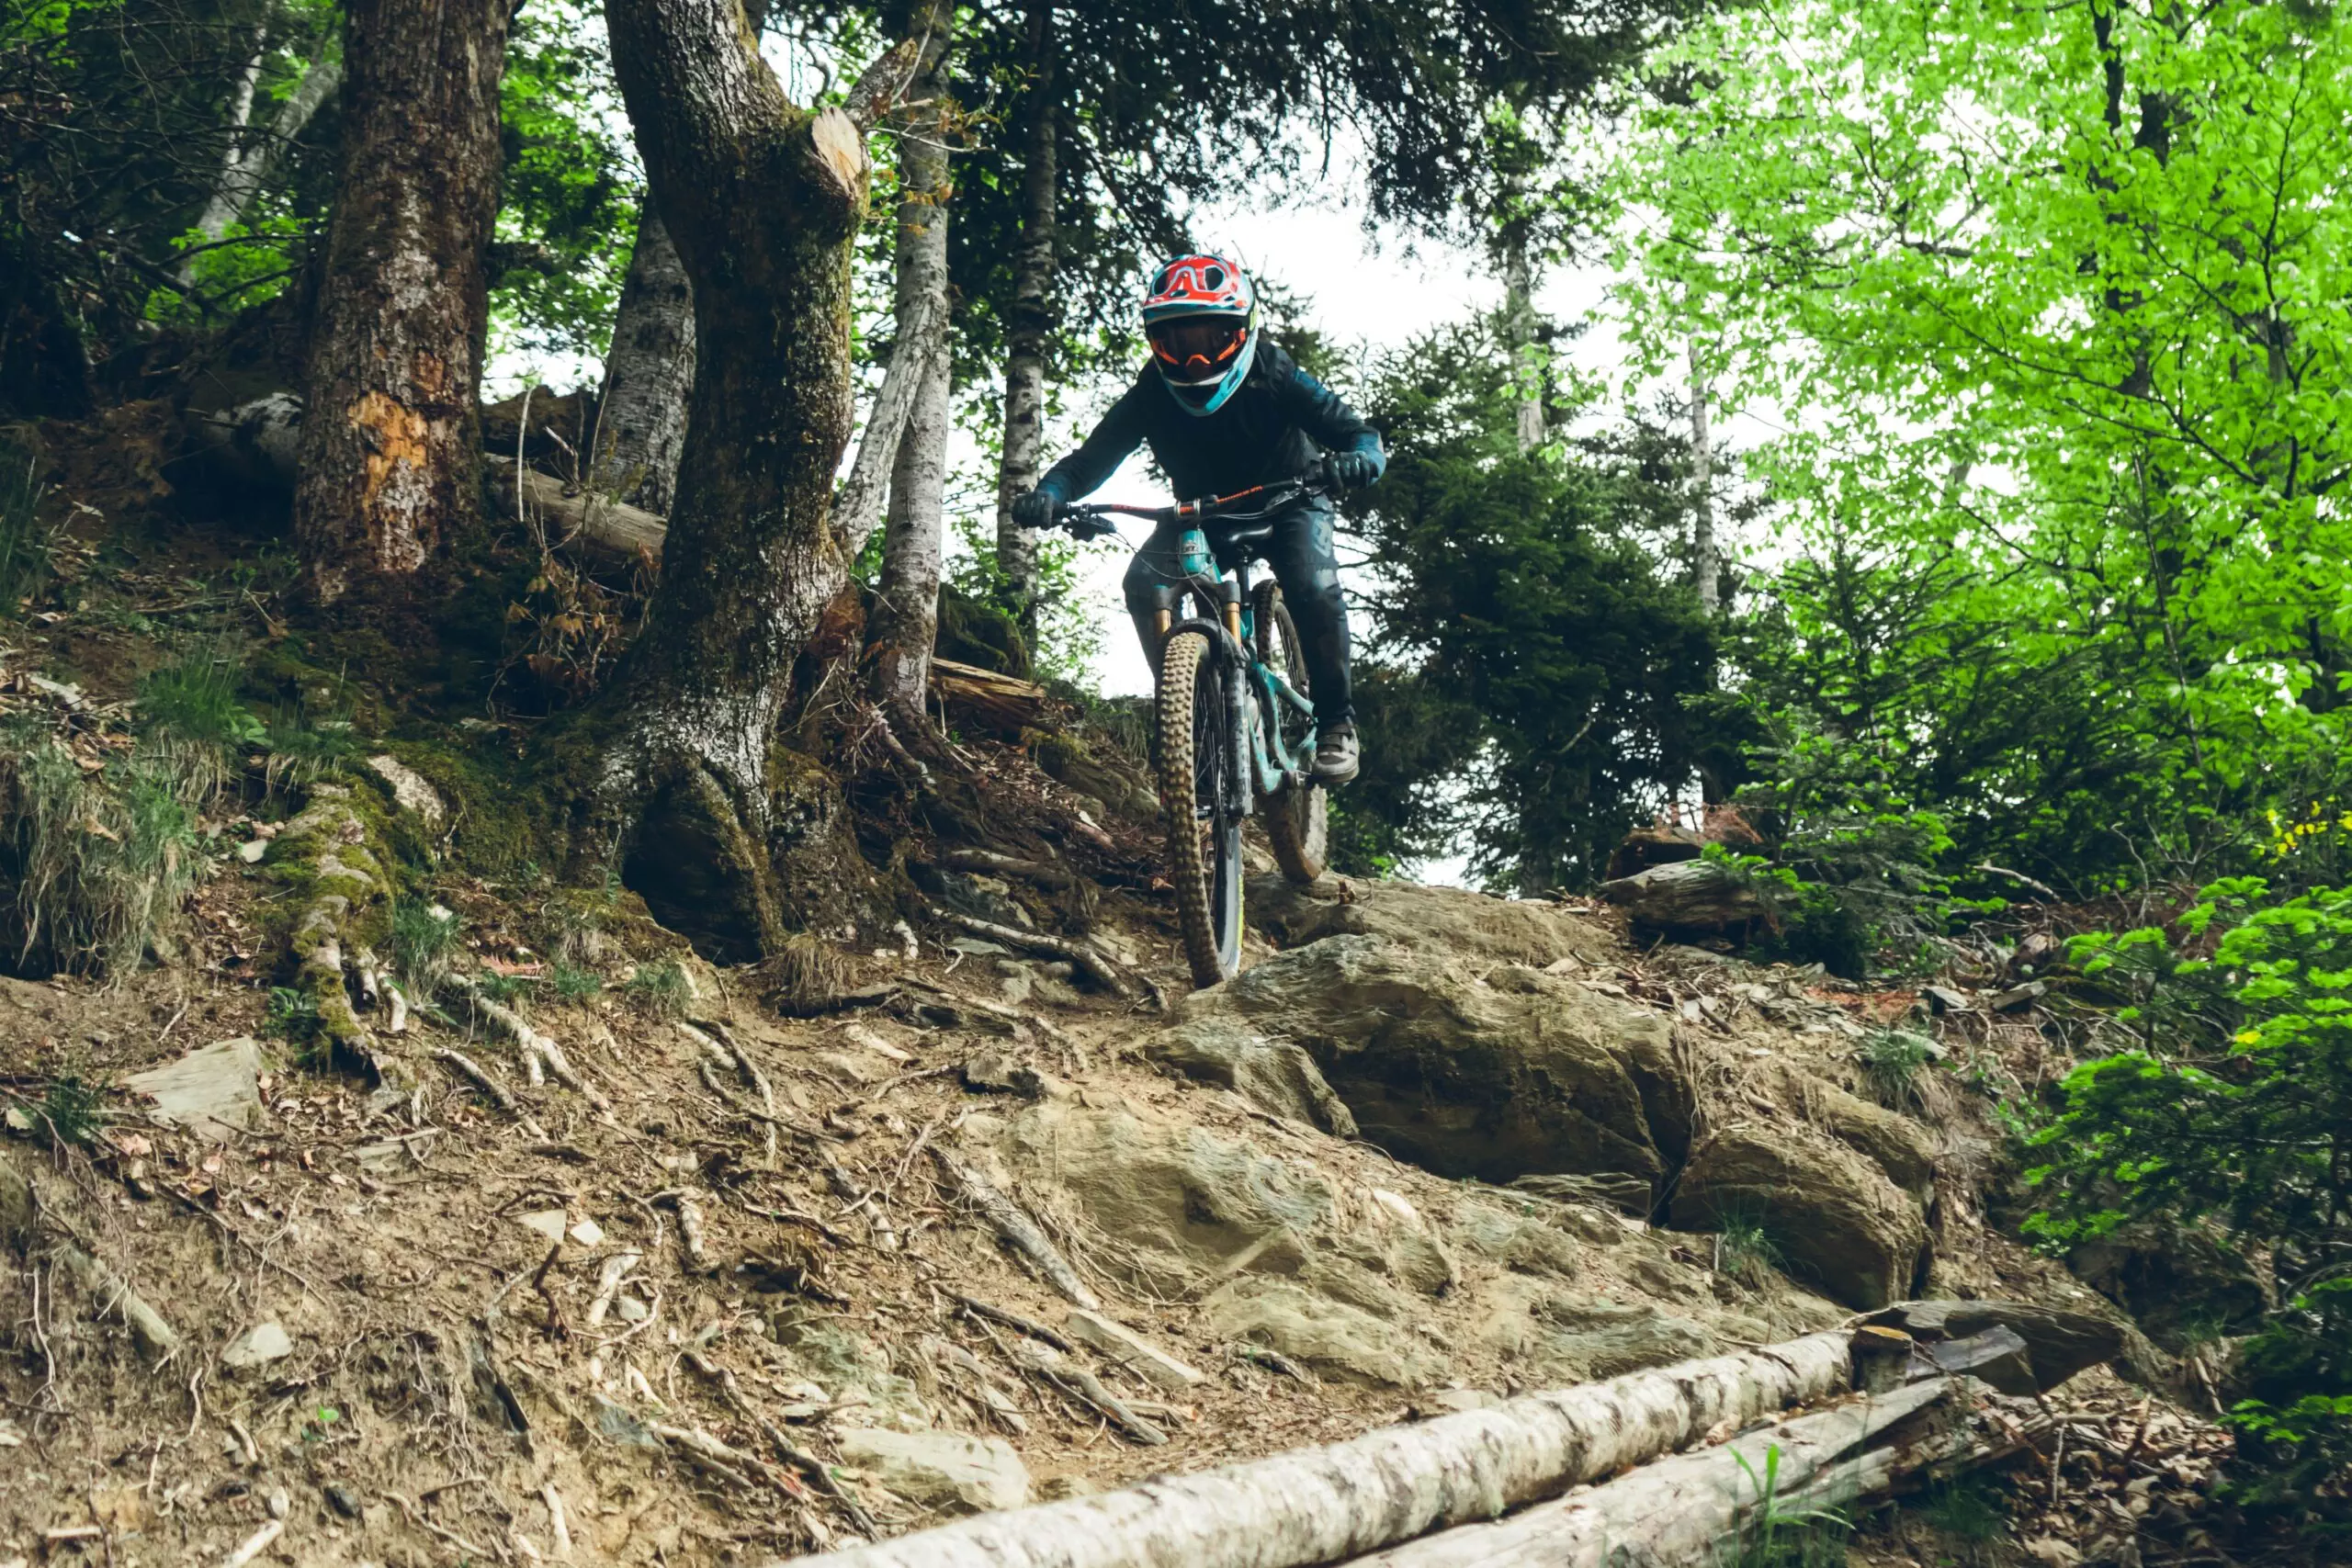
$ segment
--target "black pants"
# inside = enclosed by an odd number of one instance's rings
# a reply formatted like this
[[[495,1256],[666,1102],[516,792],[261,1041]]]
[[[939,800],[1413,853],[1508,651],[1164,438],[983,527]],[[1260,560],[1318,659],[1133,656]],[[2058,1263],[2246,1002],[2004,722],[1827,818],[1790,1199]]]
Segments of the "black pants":
[[[1301,637],[1318,728],[1352,722],[1350,629],[1334,547],[1335,515],[1328,504],[1309,501],[1275,521],[1272,536],[1255,548],[1273,572]],[[1170,524],[1156,531],[1136,552],[1124,579],[1124,597],[1147,655],[1156,653],[1155,588],[1183,582],[1177,549],[1182,525]],[[1218,543],[1214,521],[1207,527],[1213,544]]]

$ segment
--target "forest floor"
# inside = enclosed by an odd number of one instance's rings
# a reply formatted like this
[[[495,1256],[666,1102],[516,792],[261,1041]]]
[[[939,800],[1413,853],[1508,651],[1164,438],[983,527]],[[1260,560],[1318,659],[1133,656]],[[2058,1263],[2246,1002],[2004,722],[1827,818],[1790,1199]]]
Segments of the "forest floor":
[[[1868,987],[1634,937],[1597,904],[1510,901],[1400,882],[1252,883],[1254,979],[1163,1008],[1091,988],[1071,967],[933,923],[843,933],[799,951],[824,984],[704,962],[628,893],[558,889],[526,865],[492,880],[425,857],[407,873],[452,934],[416,1007],[368,1014],[390,1075],[378,1086],[324,1062],[287,998],[287,930],[311,881],[277,853],[277,830],[308,803],[350,790],[390,818],[415,808],[378,772],[281,786],[266,770],[206,826],[201,881],[156,961],[117,981],[0,978],[0,1159],[30,1180],[48,1230],[110,1266],[177,1334],[168,1355],[134,1342],[117,1309],[39,1250],[0,1270],[0,1564],[221,1562],[274,1529],[252,1562],[758,1563],[952,1516],[1196,1470],[1548,1387],[1838,1325],[1853,1314],[1766,1235],[1666,1228],[1664,1203],[1465,1175],[1495,1111],[1441,1105],[1419,1164],[1371,1074],[1316,1091],[1263,1036],[1312,1015],[1346,1054],[1408,1030],[1482,1061],[1532,1048],[1668,1063],[1684,1145],[1752,1124],[1905,1210],[1930,1251],[1898,1290],[2114,1310],[1996,1218],[2011,1178],[1999,1110],[2066,1066],[2032,1009],[1931,1010],[1919,987]],[[2198,1409],[2098,1369],[2055,1393],[2065,1448],[1868,1515],[1844,1551],[1871,1564],[2218,1562],[2210,1477],[2228,1441]],[[0,645],[0,708],[65,734],[101,768],[108,710],[155,661],[153,622],[211,564],[163,551]],[[1130,879],[1088,891],[1088,941],[1169,999],[1186,997],[1172,906]],[[1015,876],[952,871],[926,896],[1013,928],[1066,926],[1071,899]],[[1896,1024],[1935,1042],[1934,1057],[1889,1097],[1864,1049]],[[550,1080],[468,985],[557,1044],[571,1081]],[[989,1217],[1016,1207],[1075,1275],[1057,1285]],[[1052,790],[1021,746],[969,742],[996,776]],[[1148,842],[1107,792],[1093,798],[1115,834]]]

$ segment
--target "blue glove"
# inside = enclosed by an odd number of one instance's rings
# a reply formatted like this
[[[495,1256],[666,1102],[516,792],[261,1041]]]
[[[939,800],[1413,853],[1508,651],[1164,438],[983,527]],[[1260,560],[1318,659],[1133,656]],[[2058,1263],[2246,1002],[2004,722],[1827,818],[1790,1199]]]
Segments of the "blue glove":
[[[1340,452],[1329,455],[1327,463],[1327,470],[1335,485],[1344,491],[1362,489],[1375,481],[1381,475],[1381,465],[1371,456],[1359,452]]]
[[[1027,529],[1041,529],[1052,525],[1060,499],[1045,490],[1033,490],[1014,499],[1012,507],[1012,514],[1016,525]]]

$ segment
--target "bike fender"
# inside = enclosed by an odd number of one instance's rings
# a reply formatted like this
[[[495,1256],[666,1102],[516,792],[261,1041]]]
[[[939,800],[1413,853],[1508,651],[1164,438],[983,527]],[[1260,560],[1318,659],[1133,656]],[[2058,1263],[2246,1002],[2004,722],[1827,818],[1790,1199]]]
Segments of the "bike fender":
[[[1178,623],[1170,627],[1168,634],[1170,637],[1183,632],[1197,632],[1218,645],[1226,657],[1246,665],[1249,658],[1222,624],[1205,618],[1194,617]]]

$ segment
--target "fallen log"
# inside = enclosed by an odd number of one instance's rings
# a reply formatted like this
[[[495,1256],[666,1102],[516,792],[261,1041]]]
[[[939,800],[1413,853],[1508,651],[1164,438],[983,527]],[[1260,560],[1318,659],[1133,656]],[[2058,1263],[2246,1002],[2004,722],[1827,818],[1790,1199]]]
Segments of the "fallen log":
[[[560,479],[526,467],[522,471],[520,506],[516,499],[515,465],[511,457],[486,453],[494,500],[507,516],[519,518],[526,513],[548,524],[550,545],[575,544],[621,560],[660,559],[666,536],[665,519],[593,491],[575,491]]]
[[[1935,1379],[1773,1425],[1715,1446],[1656,1461],[1620,1478],[1495,1522],[1452,1529],[1351,1562],[1347,1568],[1617,1568],[1618,1564],[1702,1568],[1724,1560],[1767,1510],[1784,1520],[1806,1509],[1847,1505],[1936,1464],[1995,1451],[1968,1417],[1973,1404],[1993,1393],[1973,1380]]]
[[[812,1560],[837,1568],[1293,1568],[1354,1558],[1437,1529],[1479,1520],[1688,1445],[1723,1422],[1740,1427],[1768,1414],[1843,1392],[1850,1375],[1849,1335],[1833,1331],[1738,1355],[1686,1362],[1593,1384],[1521,1396],[1499,1405],[1193,1475],[1161,1478],[1123,1491],[978,1517]]]
[[[933,658],[930,680],[933,692],[953,711],[992,731],[1011,737],[1023,729],[1044,728],[1050,720],[1051,697],[1043,685],[1002,673],[951,660]]]
[[[1688,860],[1654,866],[1629,877],[1601,883],[1596,891],[1603,899],[1624,909],[1634,925],[1667,931],[1712,931],[1770,920],[1773,911],[1756,880],[1728,865],[1708,860]]]

